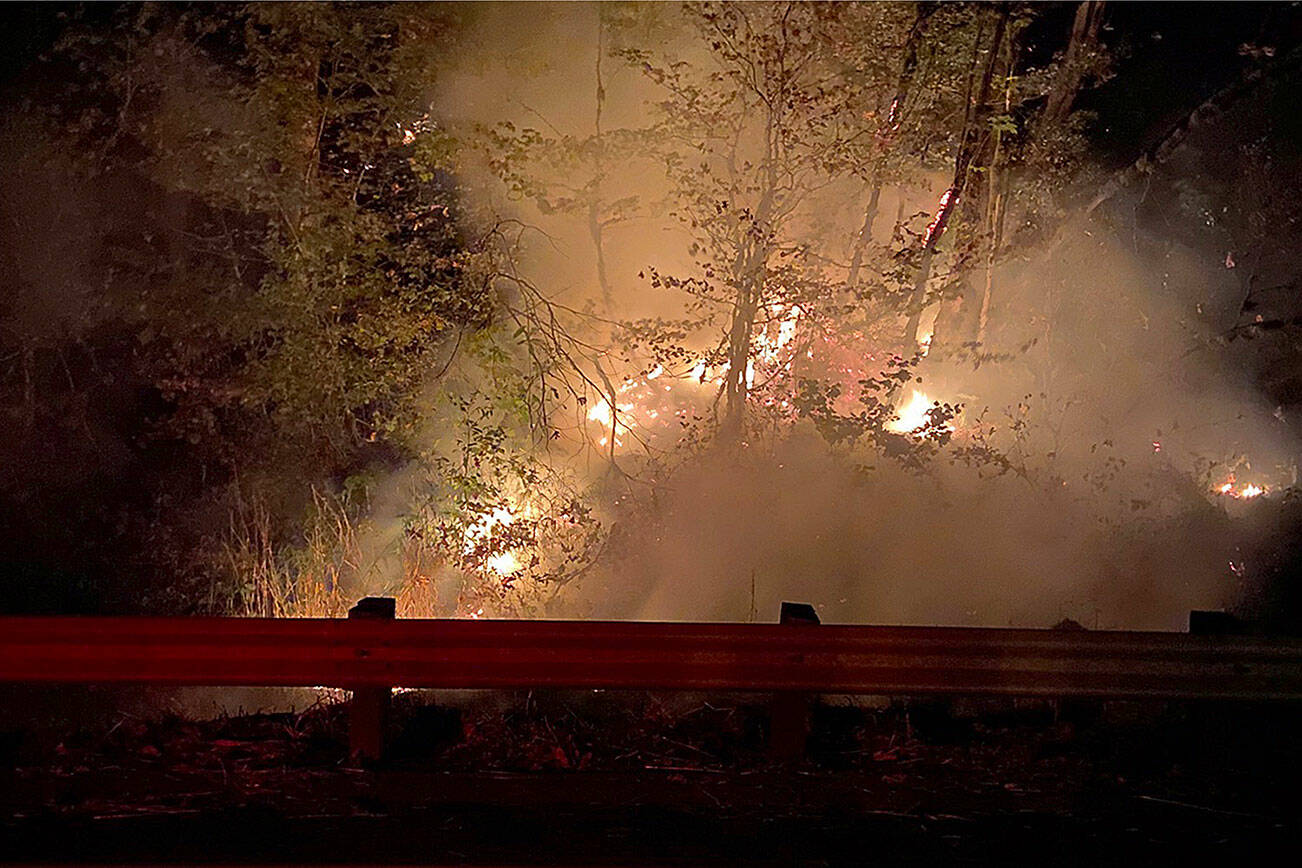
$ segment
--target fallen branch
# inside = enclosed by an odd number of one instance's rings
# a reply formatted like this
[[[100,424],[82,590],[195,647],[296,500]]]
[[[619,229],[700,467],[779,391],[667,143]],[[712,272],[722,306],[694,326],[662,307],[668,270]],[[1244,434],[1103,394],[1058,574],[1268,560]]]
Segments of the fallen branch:
[[[1217,92],[1176,123],[1151,147],[1132,163],[1114,175],[1102,186],[1080,216],[1088,220],[1098,208],[1141,179],[1151,175],[1154,170],[1168,162],[1182,147],[1194,131],[1208,126],[1222,117],[1227,111],[1252,92],[1264,81],[1302,65],[1302,48],[1297,48],[1275,64],[1257,67],[1247,72],[1237,81]],[[1065,242],[1074,219],[1068,219],[1060,228],[1046,250],[1046,254],[1052,254]]]

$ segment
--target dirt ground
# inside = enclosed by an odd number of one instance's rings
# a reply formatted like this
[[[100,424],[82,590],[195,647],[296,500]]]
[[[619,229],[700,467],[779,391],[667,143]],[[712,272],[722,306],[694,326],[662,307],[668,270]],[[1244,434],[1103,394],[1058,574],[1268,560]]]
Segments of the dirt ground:
[[[796,763],[777,763],[767,752],[768,711],[764,696],[557,692],[441,697],[426,693],[398,695],[389,728],[390,755],[384,763],[358,769],[347,757],[345,707],[328,699],[296,712],[223,716],[207,721],[113,710],[40,726],[8,696],[9,723],[0,724],[0,862],[276,862],[486,864],[1036,864],[1071,865],[1229,863],[1296,849],[1302,824],[1296,774],[1302,770],[1301,709],[1273,706],[949,700],[852,701],[828,696],[814,706],[807,758]]]

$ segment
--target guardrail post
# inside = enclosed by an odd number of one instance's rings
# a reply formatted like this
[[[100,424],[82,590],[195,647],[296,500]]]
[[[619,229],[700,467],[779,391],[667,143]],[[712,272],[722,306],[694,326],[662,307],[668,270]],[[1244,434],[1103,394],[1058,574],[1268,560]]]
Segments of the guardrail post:
[[[774,694],[771,705],[769,745],[771,755],[776,759],[787,761],[798,760],[804,756],[809,728],[809,714],[810,694],[802,692],[785,691]],[[781,606],[780,623],[798,626],[817,626],[820,620],[812,604],[783,602]]]
[[[356,761],[377,761],[382,757],[384,749],[384,730],[390,704],[392,687],[357,687],[353,689],[349,709],[349,726],[350,758]],[[348,613],[348,619],[378,619],[393,620],[396,616],[396,602],[393,598],[381,597],[366,597],[359,601]]]

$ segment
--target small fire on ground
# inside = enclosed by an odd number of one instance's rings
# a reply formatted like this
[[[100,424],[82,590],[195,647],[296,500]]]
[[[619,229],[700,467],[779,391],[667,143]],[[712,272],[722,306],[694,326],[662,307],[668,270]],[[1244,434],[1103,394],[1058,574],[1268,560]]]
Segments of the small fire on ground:
[[[1232,475],[1228,480],[1214,489],[1216,494],[1236,499],[1246,500],[1256,498],[1265,494],[1269,493],[1269,487],[1248,483],[1237,484],[1235,479]]]

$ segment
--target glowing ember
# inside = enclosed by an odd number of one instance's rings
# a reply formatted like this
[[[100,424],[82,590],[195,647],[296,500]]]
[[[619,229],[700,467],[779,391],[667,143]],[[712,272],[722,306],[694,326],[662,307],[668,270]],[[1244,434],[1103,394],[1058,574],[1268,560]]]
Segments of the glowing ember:
[[[889,109],[887,123],[894,129],[898,127],[901,102],[902,97],[898,95],[892,99]]]
[[[940,234],[944,229],[957,196],[957,189],[949,188],[945,192],[939,202],[937,211],[933,219],[927,227],[924,239],[924,247],[928,248],[938,239]]]

